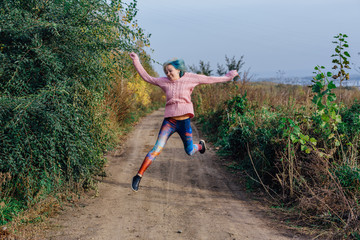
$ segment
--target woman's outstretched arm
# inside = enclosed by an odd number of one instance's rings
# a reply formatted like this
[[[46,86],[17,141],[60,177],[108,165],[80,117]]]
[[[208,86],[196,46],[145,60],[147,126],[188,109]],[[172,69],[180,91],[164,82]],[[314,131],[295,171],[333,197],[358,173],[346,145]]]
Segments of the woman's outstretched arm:
[[[237,71],[235,70],[233,70],[229,72],[224,76],[219,76],[221,77],[212,76],[198,75],[197,74],[196,79],[199,84],[206,84],[217,83],[229,81],[233,79],[234,77],[239,75]]]
[[[157,85],[157,82],[158,78],[153,77],[148,74],[141,64],[139,58],[137,54],[133,52],[132,52],[129,54],[133,61],[134,66],[137,71],[139,74],[145,81],[155,85]]]

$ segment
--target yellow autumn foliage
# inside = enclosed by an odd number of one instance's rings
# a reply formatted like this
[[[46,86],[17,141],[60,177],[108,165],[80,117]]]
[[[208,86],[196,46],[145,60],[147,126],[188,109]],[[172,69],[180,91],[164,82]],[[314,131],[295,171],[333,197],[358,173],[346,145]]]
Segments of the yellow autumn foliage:
[[[151,99],[150,96],[151,90],[146,82],[139,77],[139,75],[136,75],[132,80],[127,82],[127,86],[128,90],[132,93],[133,97],[134,100],[136,105],[142,105],[146,107],[151,103]]]

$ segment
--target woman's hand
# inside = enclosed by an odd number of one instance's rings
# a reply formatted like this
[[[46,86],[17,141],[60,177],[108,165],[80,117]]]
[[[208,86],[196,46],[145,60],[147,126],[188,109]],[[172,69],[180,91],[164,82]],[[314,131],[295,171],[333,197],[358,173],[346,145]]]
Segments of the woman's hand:
[[[128,55],[134,60],[138,59],[138,55],[136,53],[132,52]]]
[[[234,79],[235,76],[239,76],[238,72],[236,71],[238,70],[232,70],[225,75],[227,76],[232,76]]]

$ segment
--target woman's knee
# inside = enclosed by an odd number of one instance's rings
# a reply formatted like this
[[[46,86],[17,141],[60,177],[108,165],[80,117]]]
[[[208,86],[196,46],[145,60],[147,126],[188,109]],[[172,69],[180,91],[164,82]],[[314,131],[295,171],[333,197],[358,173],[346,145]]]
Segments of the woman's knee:
[[[152,160],[154,160],[161,152],[163,148],[158,146],[156,146],[145,156]]]
[[[190,156],[194,155],[195,151],[195,150],[191,145],[190,147],[186,147],[185,150],[186,153]]]

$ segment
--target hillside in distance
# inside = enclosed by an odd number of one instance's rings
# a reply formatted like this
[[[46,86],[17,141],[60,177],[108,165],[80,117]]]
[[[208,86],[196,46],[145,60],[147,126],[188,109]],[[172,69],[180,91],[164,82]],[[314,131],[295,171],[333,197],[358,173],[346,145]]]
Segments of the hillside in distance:
[[[306,77],[265,77],[253,79],[252,81],[259,82],[272,82],[284,84],[299,85],[310,85],[312,84],[311,80],[313,79],[313,76],[308,76]],[[354,75],[350,75],[350,79],[345,81],[343,81],[342,85],[345,86],[355,86],[360,88],[360,75],[356,74],[352,74]],[[339,86],[339,79],[333,81],[337,86]]]

